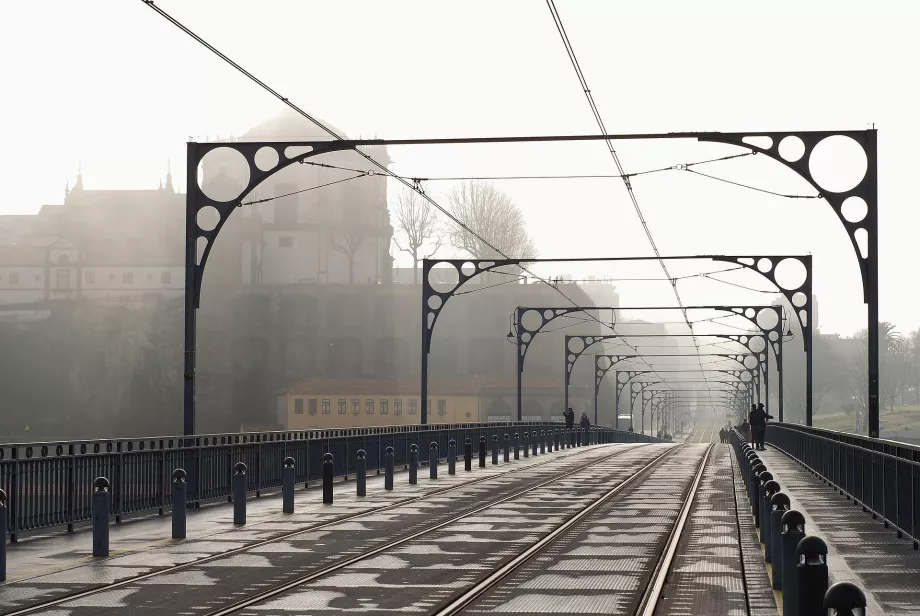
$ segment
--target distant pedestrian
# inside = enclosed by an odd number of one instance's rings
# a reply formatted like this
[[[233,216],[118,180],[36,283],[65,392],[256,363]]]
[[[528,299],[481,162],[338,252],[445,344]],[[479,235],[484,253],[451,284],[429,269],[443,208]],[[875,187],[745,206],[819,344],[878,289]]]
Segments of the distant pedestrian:
[[[764,403],[759,403],[757,407],[757,414],[759,423],[754,431],[755,439],[757,445],[760,450],[765,450],[765,440],[766,424],[768,420],[774,418],[766,412]]]
[[[720,443],[725,443],[726,441],[726,433],[724,428],[722,428],[719,433],[720,439]]]
[[[580,425],[582,429],[586,430],[590,428],[590,421],[586,412],[583,412],[580,419]]]
[[[570,407],[565,410],[563,414],[565,419],[566,429],[574,429],[574,412],[571,407]]]

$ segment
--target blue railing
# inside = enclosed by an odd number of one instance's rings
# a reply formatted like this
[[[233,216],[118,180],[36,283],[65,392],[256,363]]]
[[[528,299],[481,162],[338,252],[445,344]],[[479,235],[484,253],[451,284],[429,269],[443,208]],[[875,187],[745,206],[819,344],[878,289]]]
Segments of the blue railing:
[[[920,447],[898,442],[792,424],[780,424],[768,423],[766,441],[773,445],[827,481],[831,486],[852,498],[868,511],[881,518],[888,525],[894,526],[899,534],[906,534],[913,539],[915,547],[920,547]]]
[[[437,442],[442,459],[446,456],[449,440],[455,440],[462,457],[465,439],[470,438],[477,453],[481,435],[490,451],[495,434],[504,448],[504,436],[532,432],[554,432],[563,428],[563,424],[544,422],[501,423],[403,426],[316,431],[276,432],[158,437],[152,438],[12,444],[0,444],[0,487],[7,493],[8,519],[7,532],[13,542],[21,532],[65,526],[71,531],[75,524],[91,519],[92,482],[101,475],[111,481],[112,514],[118,523],[125,514],[162,514],[171,504],[170,482],[173,469],[182,468],[188,473],[188,503],[197,503],[230,498],[233,465],[241,461],[247,464],[248,491],[257,493],[280,488],[284,458],[294,457],[297,484],[320,480],[323,454],[333,453],[336,477],[354,475],[358,449],[366,451],[367,471],[382,471],[386,447],[393,447],[396,466],[408,464],[409,446],[417,444],[424,464],[430,443]],[[656,442],[660,439],[638,434],[597,427],[591,429],[591,442]]]

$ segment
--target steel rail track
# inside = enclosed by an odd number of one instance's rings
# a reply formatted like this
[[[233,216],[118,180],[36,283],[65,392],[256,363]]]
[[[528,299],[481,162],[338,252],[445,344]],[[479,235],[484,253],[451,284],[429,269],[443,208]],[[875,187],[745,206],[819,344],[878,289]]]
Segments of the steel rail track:
[[[162,575],[172,573],[217,560],[229,557],[270,544],[289,540],[298,536],[355,519],[365,515],[380,513],[390,509],[401,507],[455,490],[464,488],[513,473],[545,465],[561,458],[551,458],[544,461],[514,469],[498,475],[492,475],[436,490],[420,496],[334,519],[264,540],[192,561],[167,567],[128,579],[57,597],[41,603],[6,612],[1,616],[26,616],[65,603],[109,591]],[[412,539],[448,524],[539,488],[606,461],[647,445],[643,443],[611,454],[567,472],[554,475],[548,479],[445,521],[425,528],[411,535],[328,567],[322,570],[283,584],[285,588],[281,590],[273,589],[259,595],[259,600],[292,587],[306,582],[373,555],[380,551]],[[244,607],[244,600],[226,608],[202,616],[230,613]],[[15,581],[19,583],[34,577]],[[247,605],[256,602],[251,600]]]

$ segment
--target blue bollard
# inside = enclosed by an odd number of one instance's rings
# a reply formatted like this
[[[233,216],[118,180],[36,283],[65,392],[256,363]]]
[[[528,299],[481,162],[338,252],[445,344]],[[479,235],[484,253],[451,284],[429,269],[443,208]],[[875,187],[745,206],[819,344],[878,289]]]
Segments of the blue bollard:
[[[334,459],[332,453],[325,453],[323,456],[322,470],[323,494],[323,504],[333,504],[334,500],[333,482],[334,476]]]
[[[242,462],[237,462],[234,467],[234,473],[232,479],[233,523],[236,525],[245,525],[246,521],[246,484],[247,480],[246,476],[247,468],[246,464]]]
[[[362,449],[357,450],[356,471],[356,494],[358,497],[362,497],[366,496],[366,452]]]
[[[864,592],[854,584],[849,582],[838,582],[829,587],[824,597],[823,604],[824,611],[833,610],[831,616],[866,616],[867,601]]]
[[[457,447],[455,439],[451,439],[448,444],[448,475],[455,475],[456,471],[456,463]]]
[[[799,541],[797,548],[797,554],[799,562],[797,567],[799,603],[798,614],[802,616],[808,616],[821,614],[823,607],[823,601],[829,585],[827,558],[827,546],[823,540],[814,536],[808,536]]]
[[[774,494],[771,501],[770,523],[772,571],[773,575],[772,586],[774,590],[782,590],[783,569],[782,558],[782,517],[786,511],[790,510],[790,501],[789,496],[781,492]]]
[[[392,491],[394,487],[394,450],[392,446],[387,446],[385,450],[385,490]]]
[[[5,491],[0,488],[0,530],[4,534],[0,540],[0,583],[6,580],[6,537],[8,525],[8,519],[7,496]]]
[[[430,442],[429,461],[429,469],[430,479],[437,479],[438,474],[439,454],[437,442]]]
[[[797,570],[798,564],[798,544],[805,536],[805,518],[799,511],[789,510],[782,515],[782,538],[781,543],[782,547],[783,593],[783,616],[800,616],[798,611],[799,595]]]
[[[289,514],[293,514],[295,509],[294,502],[295,474],[295,458],[288,456],[283,460],[282,477],[282,507],[283,513]]]
[[[508,463],[510,458],[510,436],[507,432],[504,435],[503,462]]]
[[[492,465],[498,465],[499,445],[499,438],[496,433],[492,438],[493,443],[492,448]]]
[[[514,444],[514,454],[513,458],[515,461],[519,460],[519,446],[520,438],[518,433],[514,433],[513,439],[514,441],[513,446]]]
[[[187,526],[186,522],[187,500],[187,473],[182,469],[175,469],[172,475],[172,510],[171,514],[172,522],[172,539],[185,539]]]
[[[98,477],[93,484],[94,491],[92,498],[92,523],[93,535],[92,542],[93,546],[92,553],[93,557],[107,557],[109,553],[109,515],[111,504],[110,482],[104,477]]]

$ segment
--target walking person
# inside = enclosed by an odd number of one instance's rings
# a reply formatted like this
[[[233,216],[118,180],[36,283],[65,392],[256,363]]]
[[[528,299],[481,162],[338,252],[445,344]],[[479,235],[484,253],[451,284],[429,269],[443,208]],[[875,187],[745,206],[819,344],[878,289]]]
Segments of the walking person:
[[[571,407],[570,407],[565,410],[563,414],[565,421],[566,429],[570,430],[574,428],[574,412]]]
[[[580,425],[582,429],[586,430],[590,428],[590,421],[588,417],[587,412],[583,412],[580,419]]]
[[[759,403],[757,408],[758,416],[763,418],[762,422],[758,427],[755,433],[755,438],[760,450],[765,450],[765,442],[766,422],[774,417],[766,413],[764,403]]]
[[[757,407],[756,404],[751,404],[751,411],[749,412],[748,421],[750,428],[747,437],[750,441],[752,447],[757,448],[756,444],[755,431],[755,422],[753,418],[757,411]]]

